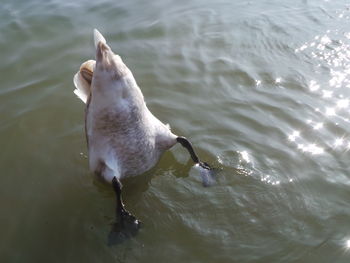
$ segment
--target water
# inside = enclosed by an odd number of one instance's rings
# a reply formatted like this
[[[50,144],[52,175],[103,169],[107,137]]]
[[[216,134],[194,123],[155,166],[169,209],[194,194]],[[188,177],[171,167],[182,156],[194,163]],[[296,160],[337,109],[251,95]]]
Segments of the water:
[[[0,148],[1,181],[0,186],[0,262],[346,262],[350,262],[350,177],[348,164],[350,155],[350,4],[346,1],[262,1],[110,1],[82,1],[2,0],[0,7]],[[96,27],[103,33],[114,50],[119,53],[132,71],[144,94],[149,107],[159,119],[171,125],[174,132],[190,138],[204,160],[219,168],[216,185],[204,188],[197,170],[193,167],[188,154],[179,145],[166,153],[156,167],[147,174],[125,181],[124,198],[127,206],[143,223],[143,227],[136,237],[114,247],[107,247],[107,237],[114,219],[114,195],[111,187],[96,180],[88,170],[87,151],[84,132],[84,105],[74,96],[72,79],[81,62],[94,57],[92,30]]]

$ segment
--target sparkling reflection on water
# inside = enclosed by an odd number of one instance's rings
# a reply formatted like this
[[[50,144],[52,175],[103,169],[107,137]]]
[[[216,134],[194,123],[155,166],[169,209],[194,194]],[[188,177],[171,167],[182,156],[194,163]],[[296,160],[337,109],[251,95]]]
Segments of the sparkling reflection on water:
[[[315,94],[325,106],[315,108],[315,111],[322,114],[319,119],[308,119],[306,122],[310,128],[302,132],[298,131],[293,131],[288,137],[289,141],[295,143],[298,149],[304,152],[309,153],[314,155],[318,154],[322,154],[327,150],[348,151],[350,145],[349,136],[346,132],[339,134],[336,138],[332,138],[332,141],[322,141],[318,143],[314,143],[306,142],[302,135],[303,132],[311,134],[316,138],[323,137],[320,134],[325,127],[326,122],[328,126],[332,125],[339,126],[339,122],[349,123],[349,102],[347,89],[350,88],[350,41],[349,34],[345,32],[337,30],[327,30],[324,35],[316,35],[313,40],[305,43],[294,51],[297,53],[303,53],[313,58],[316,65],[316,71],[317,75],[325,74],[328,75],[328,80],[326,79],[321,83],[314,79],[310,80],[308,87],[311,93]],[[339,14],[339,18],[343,18],[346,12]]]

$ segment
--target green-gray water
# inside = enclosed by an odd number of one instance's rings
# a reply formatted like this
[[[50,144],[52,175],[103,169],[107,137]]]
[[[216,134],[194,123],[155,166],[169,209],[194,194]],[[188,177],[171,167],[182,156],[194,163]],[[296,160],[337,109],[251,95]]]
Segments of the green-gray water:
[[[304,0],[256,1],[114,1],[2,0],[0,6],[0,209],[0,262],[286,262],[350,262],[350,98],[350,6],[348,1]],[[97,181],[89,171],[84,130],[84,105],[73,93],[73,76],[82,62],[94,56],[92,33],[96,27],[104,34],[113,50],[120,55],[132,71],[145,96],[147,105],[158,118],[171,125],[174,132],[190,138],[204,160],[219,168],[216,185],[204,189],[187,153],[180,145],[167,152],[152,171],[125,182],[124,197],[127,206],[144,224],[137,236],[117,246],[107,247],[107,237],[114,219],[114,194],[110,186]]]

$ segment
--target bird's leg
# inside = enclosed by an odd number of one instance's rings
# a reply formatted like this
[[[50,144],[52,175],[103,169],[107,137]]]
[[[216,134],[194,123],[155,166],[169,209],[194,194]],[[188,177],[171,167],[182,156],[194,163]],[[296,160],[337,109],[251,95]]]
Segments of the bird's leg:
[[[117,200],[116,209],[116,215],[117,219],[112,228],[108,236],[108,245],[115,245],[124,241],[125,240],[134,236],[137,234],[141,224],[142,223],[138,220],[130,213],[126,210],[121,197],[121,193],[122,185],[117,177],[113,177],[112,181],[112,185],[116,194],[116,202]]]
[[[122,185],[117,177],[112,178],[112,185],[116,194],[116,212],[117,222],[121,224],[119,225],[124,228],[126,224],[134,223],[132,224],[138,225],[140,224],[139,220],[136,219],[131,213],[127,211],[121,197],[121,193]]]
[[[199,165],[203,168],[209,170],[213,169],[205,162],[200,161],[199,157],[198,156],[194,150],[192,145],[188,139],[184,137],[180,136],[178,137],[177,138],[177,142],[179,142],[183,147],[187,149],[190,154],[192,159],[195,163]]]

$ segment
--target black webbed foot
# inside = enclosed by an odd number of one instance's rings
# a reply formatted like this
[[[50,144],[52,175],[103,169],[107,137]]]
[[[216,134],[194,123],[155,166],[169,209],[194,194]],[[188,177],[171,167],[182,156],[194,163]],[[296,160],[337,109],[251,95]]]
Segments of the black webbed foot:
[[[141,226],[141,222],[135,218],[136,217],[126,211],[121,216],[114,224],[113,222],[112,228],[108,236],[108,245],[110,246],[119,244],[137,235],[139,230]]]
[[[119,221],[120,220],[117,224],[122,225],[120,226],[126,228],[131,229],[139,229],[141,225],[141,221],[139,221],[136,217],[126,210],[124,209],[120,215]]]

